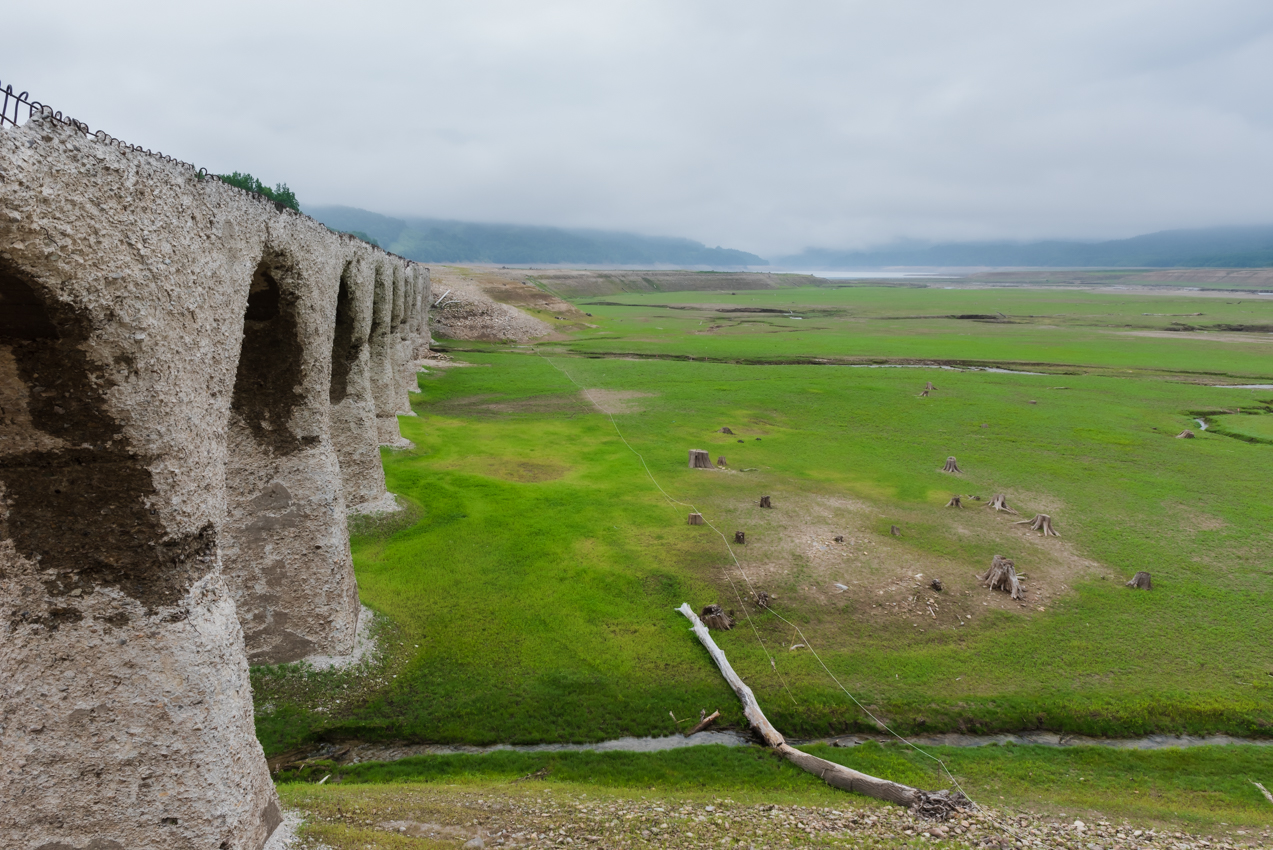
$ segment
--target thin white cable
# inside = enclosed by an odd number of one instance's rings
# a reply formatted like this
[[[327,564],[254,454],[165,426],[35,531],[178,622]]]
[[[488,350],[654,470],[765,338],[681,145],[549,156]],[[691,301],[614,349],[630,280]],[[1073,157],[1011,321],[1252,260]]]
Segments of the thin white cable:
[[[558,366],[536,349],[532,350],[580,389],[597,410],[605,413],[624,445],[637,456],[651,482],[670,503],[690,508],[704,518],[705,524],[719,535],[753,597],[756,598],[755,588],[725,535],[693,504],[678,500],[668,494],[653,475],[644,458],[626,439],[613,416],[593,399],[588,389],[579,384],[567,371]],[[783,622],[791,626],[798,634],[824,671],[843,693],[865,714],[888,733],[912,749],[937,763],[956,789],[968,799],[975,809],[984,811],[983,807],[972,798],[955,778],[944,761],[905,738],[877,717],[858,700],[836,677],[798,626],[783,616],[770,605],[766,608]],[[737,590],[732,578],[726,573],[727,577],[757,639],[792,701],[795,699],[781,674],[777,670],[774,658],[767,648]],[[1019,837],[1018,832],[1005,824],[993,822],[996,827],[1015,837]]]

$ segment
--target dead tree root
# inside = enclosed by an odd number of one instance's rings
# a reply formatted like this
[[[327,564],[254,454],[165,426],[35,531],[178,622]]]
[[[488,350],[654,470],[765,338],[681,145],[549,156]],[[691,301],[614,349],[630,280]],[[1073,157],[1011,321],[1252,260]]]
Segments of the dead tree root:
[[[992,590],[1001,590],[1009,593],[1012,599],[1016,600],[1022,598],[1023,592],[1020,581],[1015,572],[1014,561],[996,554],[993,559],[991,567],[982,575],[978,577],[981,582]]]
[[[1052,526],[1052,521],[1050,515],[1042,514],[1037,514],[1033,519],[1020,521],[1013,524],[1024,524],[1028,525],[1030,529],[1041,532],[1042,536],[1059,536]]]
[[[949,456],[946,461],[942,471],[949,473],[960,473],[961,471],[958,466],[955,456]]]
[[[990,502],[986,506],[997,511],[1006,512],[1015,515],[1019,515],[1017,511],[1008,506],[1005,494],[995,494]]]

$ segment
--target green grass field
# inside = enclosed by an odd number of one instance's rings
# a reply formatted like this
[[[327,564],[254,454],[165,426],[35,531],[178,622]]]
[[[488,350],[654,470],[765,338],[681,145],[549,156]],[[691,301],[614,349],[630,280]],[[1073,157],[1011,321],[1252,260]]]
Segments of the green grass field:
[[[416,417],[399,420],[415,450],[384,453],[389,488],[418,507],[419,521],[395,531],[354,536],[353,552],[362,600],[392,623],[391,653],[383,675],[338,704],[340,674],[309,678],[292,667],[254,670],[260,736],[271,753],[322,737],[469,743],[575,741],[672,733],[704,708],[743,728],[737,701],[673,607],[719,602],[739,615],[739,627],[716,637],[779,730],[808,738],[876,728],[810,655],[809,645],[861,703],[900,732],[1050,730],[1112,736],[1186,732],[1273,737],[1273,505],[1267,497],[1273,445],[1195,429],[1194,414],[1260,438],[1265,417],[1224,412],[1267,407],[1273,390],[1226,389],[1204,383],[1273,383],[1273,336],[1231,328],[1273,325],[1273,300],[1112,293],[847,287],[838,289],[632,294],[581,301],[590,318],[562,322],[562,338],[537,348],[456,343],[462,366],[421,374]],[[1028,593],[1020,604],[976,581],[996,553],[1015,559]],[[690,502],[725,534],[747,533],[736,564],[714,530],[685,524]],[[1016,365],[1011,372],[857,366],[925,362]],[[1062,537],[1042,540],[1013,521],[1050,513]],[[804,318],[661,307],[703,305],[793,310]],[[728,471],[687,469],[691,447],[727,457]],[[1076,755],[1032,755],[1061,786]],[[952,754],[980,783],[1004,767],[975,768],[988,757]],[[997,515],[982,505],[1001,492],[1021,516]],[[751,605],[748,584],[776,596],[770,613]],[[1139,569],[1153,574],[1152,593],[1122,586]],[[1137,754],[1102,754],[1114,776]],[[939,472],[947,455],[957,456],[962,476]],[[1010,322],[942,318],[1003,313]],[[963,510],[943,507],[953,493],[965,496]],[[1174,439],[1187,426],[1197,439]]]

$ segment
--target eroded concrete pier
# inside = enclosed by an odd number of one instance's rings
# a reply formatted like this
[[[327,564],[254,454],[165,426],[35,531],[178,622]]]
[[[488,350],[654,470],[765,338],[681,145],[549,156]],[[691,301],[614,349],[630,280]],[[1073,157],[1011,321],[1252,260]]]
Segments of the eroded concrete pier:
[[[278,805],[253,728],[248,661],[291,661],[311,653],[342,654],[351,648],[359,609],[345,526],[347,510],[385,496],[377,445],[395,439],[409,365],[426,341],[427,273],[403,260],[177,163],[121,147],[50,116],[36,114],[24,126],[0,128],[0,846],[8,848],[213,848],[258,850],[279,821]]]

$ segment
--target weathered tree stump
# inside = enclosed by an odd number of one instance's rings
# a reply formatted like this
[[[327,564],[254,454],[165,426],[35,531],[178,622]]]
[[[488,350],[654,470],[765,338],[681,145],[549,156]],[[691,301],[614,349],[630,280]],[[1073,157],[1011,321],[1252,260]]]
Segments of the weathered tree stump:
[[[931,381],[927,381],[925,386],[925,390],[928,391],[936,390],[937,389]]]
[[[961,471],[958,466],[955,456],[948,457],[942,470],[943,472],[952,473],[960,473]]]
[[[898,537],[902,536],[900,528],[896,525],[892,525],[890,531],[891,535]]]
[[[1189,429],[1184,429],[1181,433],[1177,435],[1177,439],[1192,439],[1196,437],[1193,431]]]
[[[833,538],[834,542],[839,543],[844,543],[844,535],[838,535]]]
[[[758,591],[755,595],[755,601],[758,608],[764,610],[769,608],[770,602],[770,595],[764,591]]]
[[[1001,590],[1009,593],[1012,599],[1020,599],[1023,593],[1019,580],[1015,572],[1013,561],[996,554],[993,559],[991,567],[978,579],[986,586],[993,590]]]
[[[1006,500],[1006,494],[996,494],[986,506],[997,511],[1007,512],[1014,515],[1019,515],[1018,512],[1008,506]]]
[[[1059,536],[1052,526],[1052,521],[1050,515],[1042,514],[1037,514],[1033,519],[1020,521],[1013,524],[1027,524],[1031,530],[1040,531],[1042,536]]]
[[[705,450],[691,449],[689,452],[689,468],[702,468],[709,469],[713,468],[711,461],[710,453]]]
[[[724,630],[731,630],[735,624],[735,620],[727,614],[719,604],[712,604],[705,606],[700,615],[700,619],[709,629]]]
[[[688,515],[688,525],[701,526],[705,524],[704,519],[701,513],[693,512]]]
[[[735,532],[734,542],[741,545],[745,545],[745,532],[740,530]]]
[[[1145,571],[1138,571],[1132,579],[1126,583],[1126,586],[1137,589],[1152,590],[1152,583],[1150,574]]]
[[[960,495],[952,495],[951,499],[950,499],[946,505],[946,507],[963,508]]]
[[[735,433],[728,427],[727,426],[719,428],[718,434],[719,433],[731,435]]]
[[[771,496],[762,496],[760,499],[760,507],[765,508],[772,508],[771,500]]]
[[[929,390],[925,389],[926,390],[921,391],[919,397],[928,397],[929,395]]]
[[[723,468],[727,466],[727,462],[725,456],[718,456],[716,463],[717,467]]]
[[[930,587],[935,591],[940,592],[944,591],[944,584],[940,578],[933,578],[930,583]]]

